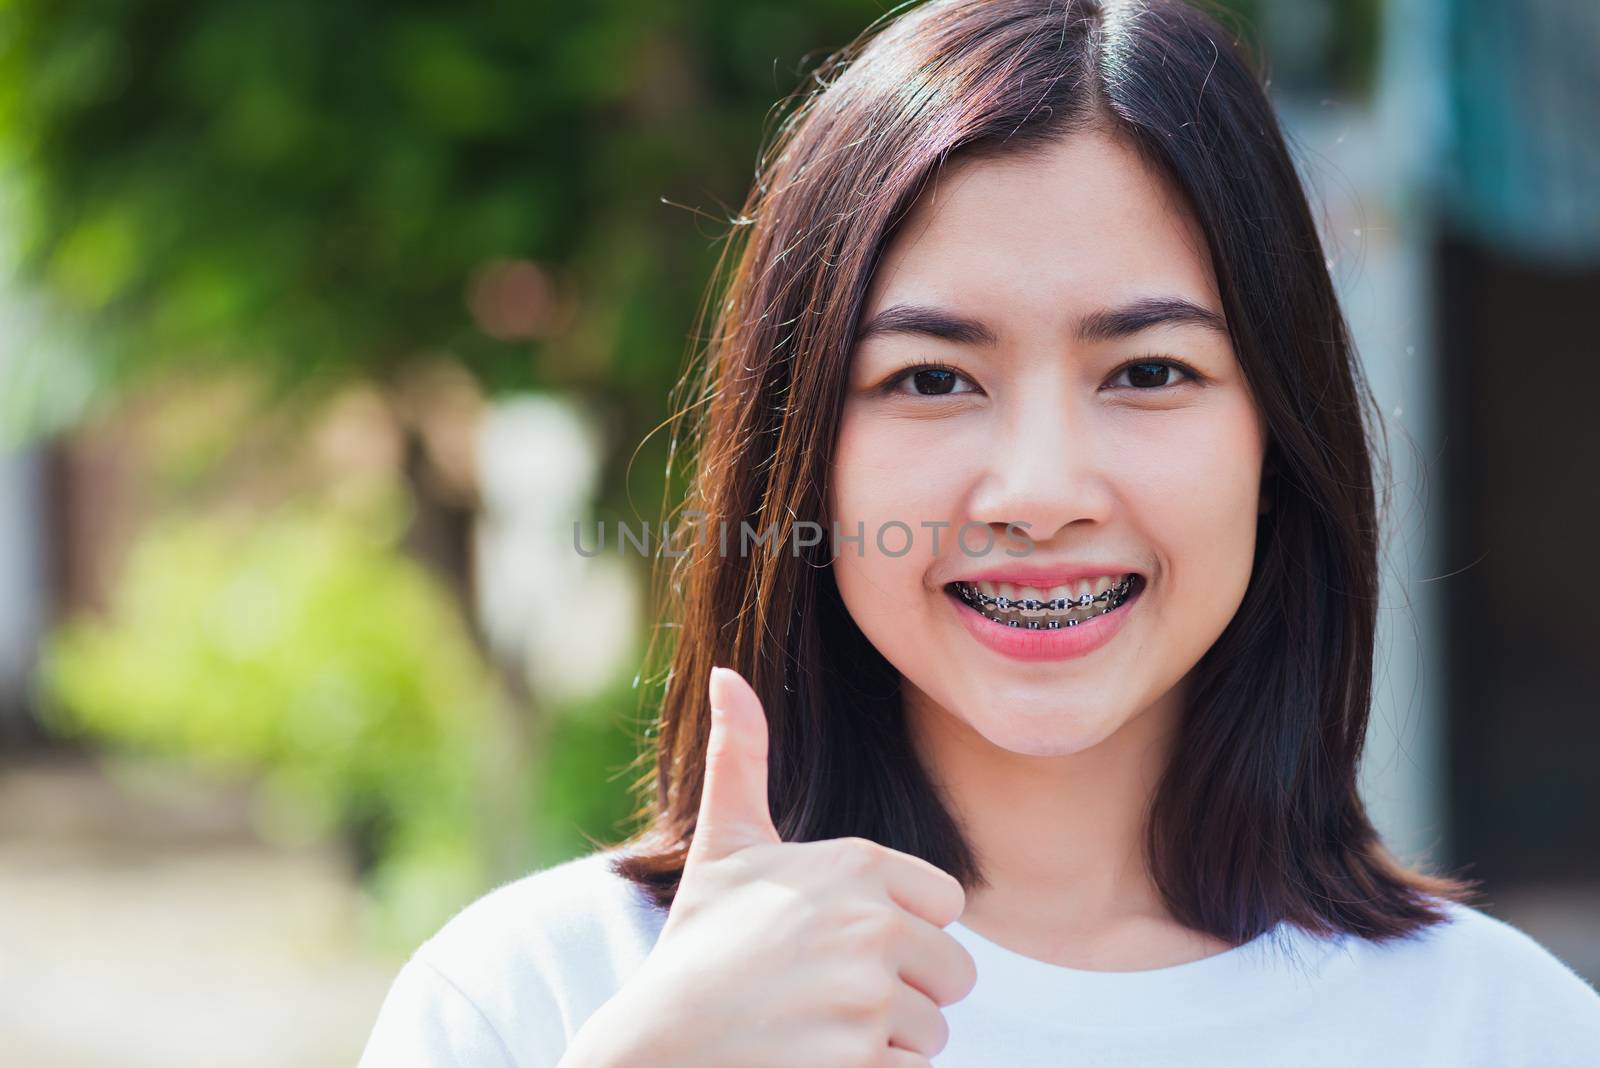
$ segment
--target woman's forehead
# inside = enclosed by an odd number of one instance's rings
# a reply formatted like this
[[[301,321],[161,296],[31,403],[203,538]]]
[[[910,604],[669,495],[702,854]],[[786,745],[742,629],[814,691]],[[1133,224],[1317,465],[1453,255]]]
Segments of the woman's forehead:
[[[1134,150],[1104,133],[1085,131],[1025,155],[956,160],[932,178],[893,237],[869,287],[866,315],[901,300],[1076,301],[1099,307],[1123,299],[1131,288],[1173,293],[1214,307],[1216,286],[1202,231],[1169,181],[1148,166]]]

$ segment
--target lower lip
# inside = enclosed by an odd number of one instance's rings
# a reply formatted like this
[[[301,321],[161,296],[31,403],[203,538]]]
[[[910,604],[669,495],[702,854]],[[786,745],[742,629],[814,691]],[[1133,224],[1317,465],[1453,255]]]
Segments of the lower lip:
[[[1141,579],[1136,590],[1116,609],[1070,627],[1034,630],[995,623],[964,602],[953,591],[945,593],[964,625],[979,642],[1004,656],[1025,661],[1062,660],[1085,656],[1104,646],[1120,631],[1134,607],[1142,597],[1147,580]]]

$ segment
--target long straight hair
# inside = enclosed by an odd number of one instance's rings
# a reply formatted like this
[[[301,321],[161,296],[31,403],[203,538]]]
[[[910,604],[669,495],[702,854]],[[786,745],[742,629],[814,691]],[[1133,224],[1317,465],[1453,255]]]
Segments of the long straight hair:
[[[1263,478],[1273,506],[1260,516],[1254,568],[1239,612],[1196,666],[1173,760],[1159,784],[1146,828],[1146,861],[1168,908],[1183,925],[1240,945],[1285,919],[1315,933],[1351,932],[1382,941],[1444,920],[1443,902],[1477,893],[1473,882],[1406,869],[1385,850],[1359,798],[1356,773],[1368,722],[1378,598],[1380,531],[1366,416],[1377,408],[1356,361],[1306,198],[1250,53],[1212,15],[1177,0],[933,0],[877,23],[821,65],[762,153],[754,186],[727,238],[699,323],[713,326],[675,394],[671,452],[692,462],[692,479],[676,511],[706,525],[776,529],[784,545],[801,521],[828,527],[826,493],[857,317],[884,247],[926,183],[952,157],[1021,155],[1088,128],[1110,131],[1176,185],[1205,235],[1235,353],[1271,430]],[[785,842],[860,836],[929,861],[971,888],[986,885],[974,853],[911,749],[896,672],[851,621],[822,551],[724,552],[711,538],[657,569],[657,602],[677,606],[664,657],[653,638],[645,701],[659,684],[659,711],[641,757],[654,763],[639,783],[641,824],[611,868],[670,908],[695,828],[709,727],[705,682],[714,663],[739,669],[763,701],[769,729],[769,807]]]

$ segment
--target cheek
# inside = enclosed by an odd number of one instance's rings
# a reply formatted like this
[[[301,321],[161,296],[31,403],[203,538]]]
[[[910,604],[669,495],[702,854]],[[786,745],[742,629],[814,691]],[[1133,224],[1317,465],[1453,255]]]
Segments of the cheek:
[[[902,558],[919,557],[925,564],[931,557],[931,532],[918,524],[949,520],[958,503],[964,474],[959,465],[960,452],[949,429],[934,433],[932,423],[923,425],[882,417],[847,415],[842,420],[830,481],[829,513],[851,532],[856,521],[866,522],[869,549],[873,548],[873,531],[878,524],[894,521],[908,525],[914,532],[913,552]],[[905,541],[903,533],[884,539],[891,549],[898,549]],[[939,552],[943,553],[946,538],[941,532]]]
[[[902,613],[923,607],[926,576],[934,560],[934,529],[921,524],[950,523],[938,532],[938,554],[949,554],[961,474],[952,464],[948,445],[942,446],[917,428],[895,420],[854,416],[847,407],[842,419],[830,477],[828,511],[842,536],[864,535],[862,542],[840,542],[833,566],[841,595],[863,629],[870,632],[869,617],[895,613],[895,627],[903,629],[908,621]]]
[[[1156,449],[1149,440],[1139,447],[1140,467],[1137,479],[1126,484],[1137,498],[1141,522],[1154,539],[1166,570],[1167,593],[1177,599],[1202,601],[1226,619],[1242,598],[1253,562],[1264,444],[1252,411],[1242,404],[1189,421],[1165,424]]]
[[[963,454],[957,434],[949,424],[901,419],[867,413],[854,415],[848,406],[842,418],[831,477],[830,506],[841,520],[874,517],[899,520],[915,527],[920,520],[946,519],[959,494],[964,475],[959,462]]]
[[[847,411],[842,418],[830,478],[830,514],[849,530],[857,520],[871,520],[874,515],[901,507],[899,496],[906,488],[903,481],[895,478],[894,454],[886,435],[870,420],[853,416]]]

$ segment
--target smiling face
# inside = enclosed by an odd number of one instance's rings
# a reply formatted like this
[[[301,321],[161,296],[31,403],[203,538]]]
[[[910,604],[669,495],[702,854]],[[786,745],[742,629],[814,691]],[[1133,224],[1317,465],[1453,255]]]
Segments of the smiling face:
[[[1100,132],[1082,132],[1025,158],[956,160],[931,183],[895,235],[870,286],[854,351],[829,488],[830,515],[846,535],[865,525],[865,544],[842,542],[832,564],[843,601],[860,629],[901,675],[911,714],[944,712],[1003,750],[1039,756],[1073,753],[1095,745],[1153,706],[1182,703],[1181,681],[1223,631],[1242,601],[1252,568],[1267,433],[1228,339],[1204,238],[1177,195],[1126,146]],[[1134,598],[1101,617],[1071,625],[1104,605],[1068,613],[988,609],[1017,627],[984,618],[954,595],[949,584],[982,575],[1027,580],[1047,596],[1080,594],[1079,584],[1052,581],[1084,570],[1090,575],[1138,572]],[[905,533],[888,527],[881,552],[874,533],[895,521],[912,528],[912,550],[899,556]],[[1014,585],[978,587],[990,594],[1026,595]]]

